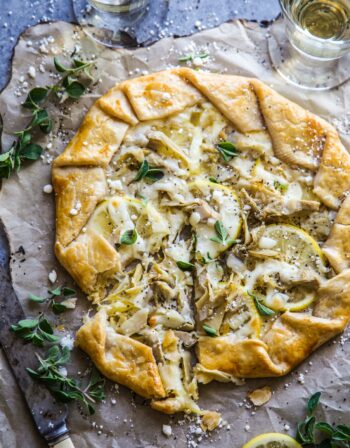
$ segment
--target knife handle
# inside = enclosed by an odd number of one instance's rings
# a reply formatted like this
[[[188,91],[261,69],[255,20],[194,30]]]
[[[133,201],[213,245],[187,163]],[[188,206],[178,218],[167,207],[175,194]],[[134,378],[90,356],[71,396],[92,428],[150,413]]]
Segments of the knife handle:
[[[62,439],[54,444],[55,445],[50,444],[50,448],[75,448],[73,443],[70,437],[68,435],[67,437],[62,440]]]

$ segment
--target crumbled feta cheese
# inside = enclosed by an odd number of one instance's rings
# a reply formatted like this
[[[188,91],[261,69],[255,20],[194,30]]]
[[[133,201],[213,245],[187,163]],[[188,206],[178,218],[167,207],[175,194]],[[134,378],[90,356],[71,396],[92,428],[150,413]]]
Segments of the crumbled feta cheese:
[[[190,217],[189,221],[191,225],[191,226],[195,227],[194,226],[199,223],[201,219],[201,215],[197,212],[193,212]]]
[[[297,379],[297,380],[300,384],[304,384],[305,380],[304,382],[304,375],[301,373],[300,373]]]
[[[53,188],[51,184],[46,184],[43,188],[43,192],[47,194],[51,194],[53,190]]]
[[[169,425],[165,425],[165,423],[162,427],[162,431],[165,436],[170,437],[172,434],[172,427]]]
[[[36,70],[34,66],[30,66],[28,70],[28,76],[32,78],[33,79],[35,79],[36,75]]]
[[[108,179],[107,182],[110,188],[116,190],[122,190],[123,188],[122,184],[120,180],[114,180]]]
[[[202,58],[198,57],[194,57],[193,61],[192,62],[194,66],[198,67],[202,66],[204,62]]]
[[[76,216],[78,214],[78,210],[76,208],[72,208],[70,211],[70,215],[72,216]]]
[[[39,49],[40,53],[44,54],[48,54],[49,52],[47,48],[43,43],[42,45],[40,45]]]
[[[53,270],[48,274],[48,278],[49,280],[52,284],[56,282],[57,278],[57,274],[55,270]]]
[[[61,365],[58,369],[59,374],[65,377],[67,377],[68,373],[67,369],[65,368],[67,367],[62,366]]]
[[[69,350],[73,350],[74,346],[74,338],[70,335],[69,334],[64,336],[60,339],[59,345],[60,344],[62,348],[68,348]]]
[[[271,238],[267,237],[261,237],[258,243],[260,249],[272,249],[277,243],[277,241]]]

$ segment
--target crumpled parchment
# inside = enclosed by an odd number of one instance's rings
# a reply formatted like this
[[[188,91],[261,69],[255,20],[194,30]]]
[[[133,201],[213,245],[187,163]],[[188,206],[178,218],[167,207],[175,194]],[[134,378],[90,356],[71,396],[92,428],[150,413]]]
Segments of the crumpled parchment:
[[[157,71],[177,64],[179,54],[208,51],[211,59],[204,65],[204,69],[260,78],[286,96],[335,124],[345,144],[350,149],[350,127],[349,123],[350,83],[330,92],[305,92],[287,84],[271,68],[266,37],[283,33],[283,26],[279,21],[269,28],[261,28],[255,23],[237,21],[185,38],[177,39],[167,38],[148,48],[115,51],[96,46],[75,26],[61,22],[36,26],[28,30],[21,38],[15,50],[12,79],[0,97],[0,111],[5,125],[4,146],[8,147],[13,138],[10,134],[24,126],[29,120],[20,104],[25,98],[26,82],[30,87],[52,83],[51,75],[53,55],[70,54],[74,49],[87,57],[95,57],[99,80],[89,93],[77,103],[65,103],[63,108],[50,105],[51,113],[55,118],[55,128],[51,135],[37,140],[47,146],[42,160],[27,166],[18,174],[3,182],[0,200],[0,216],[7,228],[13,253],[12,272],[14,287],[28,316],[38,312],[38,307],[30,306],[27,299],[28,293],[45,294],[49,285],[48,274],[53,268],[58,274],[57,284],[73,285],[72,280],[53,256],[54,228],[54,196],[43,193],[43,186],[50,183],[50,161],[61,152],[93,101],[118,81],[147,72]],[[198,424],[182,416],[169,417],[150,409],[143,400],[122,386],[116,389],[113,383],[106,383],[107,398],[92,417],[85,417],[76,405],[71,405],[68,423],[77,448],[177,447],[214,446],[238,448],[253,436],[263,432],[285,432],[294,435],[296,422],[304,417],[306,398],[316,391],[322,391],[320,417],[332,423],[349,423],[350,407],[350,346],[346,333],[319,349],[294,372],[283,378],[250,380],[240,387],[214,382],[200,389],[200,406],[221,412],[227,425],[209,435],[197,434]],[[38,435],[3,354],[0,351],[0,446],[7,448],[41,447],[45,446]],[[73,334],[80,325],[82,315],[90,306],[80,293],[77,310],[63,314],[58,320],[65,334]],[[268,385],[273,389],[272,399],[261,408],[254,408],[247,398],[247,392]],[[83,374],[89,364],[84,354],[75,349],[69,372]],[[166,437],[162,432],[162,424],[172,425],[172,436]],[[27,75],[30,65],[36,69],[35,80]],[[25,250],[25,255],[17,251],[21,245]]]

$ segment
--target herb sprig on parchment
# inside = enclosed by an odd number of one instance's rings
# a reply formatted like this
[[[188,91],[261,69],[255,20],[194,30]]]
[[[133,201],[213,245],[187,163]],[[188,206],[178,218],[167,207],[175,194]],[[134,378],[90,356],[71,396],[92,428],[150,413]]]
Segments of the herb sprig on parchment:
[[[305,420],[299,423],[297,429],[297,440],[303,447],[314,448],[350,448],[350,425],[332,425],[323,421],[316,421],[315,412],[320,400],[321,392],[314,393],[308,401],[307,408],[307,414]]]
[[[69,98],[76,100],[80,98],[86,90],[86,86],[80,80],[81,75],[84,75],[90,82],[93,78],[91,72],[94,63],[89,61],[88,62],[75,58],[73,58],[70,66],[63,65],[57,58],[54,58],[54,63],[56,70],[62,75],[57,83],[43,87],[35,87],[29,91],[27,97],[22,106],[31,111],[31,118],[27,126],[14,134],[17,138],[6,152],[2,152],[1,139],[3,128],[2,119],[0,122],[0,178],[9,178],[14,171],[19,171],[24,161],[36,161],[41,155],[44,149],[38,144],[33,142],[33,132],[39,131],[45,134],[49,134],[52,130],[53,122],[45,106],[47,102],[50,98],[55,98],[62,102]]]
[[[99,402],[105,399],[104,386],[105,381],[95,368],[92,373],[88,382],[85,386],[75,379],[68,376],[64,367],[70,359],[70,351],[66,348],[61,349],[56,345],[49,349],[45,359],[38,355],[39,367],[35,370],[27,368],[28,373],[35,379],[45,384],[46,386],[57,400],[66,403],[74,401],[78,401],[84,404],[90,415],[95,412],[94,405]]]
[[[48,297],[43,297],[35,295],[31,293],[29,294],[28,299],[33,302],[40,304],[45,304],[50,307],[55,314],[59,314],[68,310],[75,308],[76,297],[75,299],[76,292],[74,289],[67,287],[58,287],[48,291],[49,295]]]
[[[51,348],[46,353],[45,358],[36,353],[39,363],[39,367],[35,370],[27,368],[28,373],[35,379],[45,384],[57,400],[67,403],[73,401],[78,401],[82,403],[90,414],[94,413],[94,404],[105,399],[104,388],[104,379],[94,368],[89,380],[85,386],[74,378],[68,376],[65,366],[70,359],[70,351],[68,347],[59,348],[59,344],[62,338],[54,334],[54,326],[45,315],[42,311],[37,318],[29,318],[21,320],[16,324],[11,326],[11,330],[14,332],[26,342],[42,347],[46,344],[52,344]],[[49,290],[50,295],[46,298],[30,294],[29,300],[41,304],[47,304],[56,315],[69,308],[65,304],[75,292],[72,288],[64,287],[59,287],[53,290]],[[63,302],[56,302],[59,297],[64,298]]]

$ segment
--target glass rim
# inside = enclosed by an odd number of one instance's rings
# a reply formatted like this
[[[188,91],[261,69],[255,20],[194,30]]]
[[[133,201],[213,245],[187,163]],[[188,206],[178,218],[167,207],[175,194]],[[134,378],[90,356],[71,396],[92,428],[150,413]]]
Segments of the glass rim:
[[[278,0],[281,8],[282,13],[293,25],[296,29],[310,38],[314,39],[315,41],[320,43],[321,44],[327,42],[327,44],[330,44],[335,46],[336,47],[340,47],[346,45],[350,45],[350,38],[345,40],[343,39],[341,40],[323,39],[312,34],[304,29],[297,23],[295,21],[288,10],[285,5],[286,1],[290,1],[288,0]],[[296,0],[291,0],[294,1]]]

